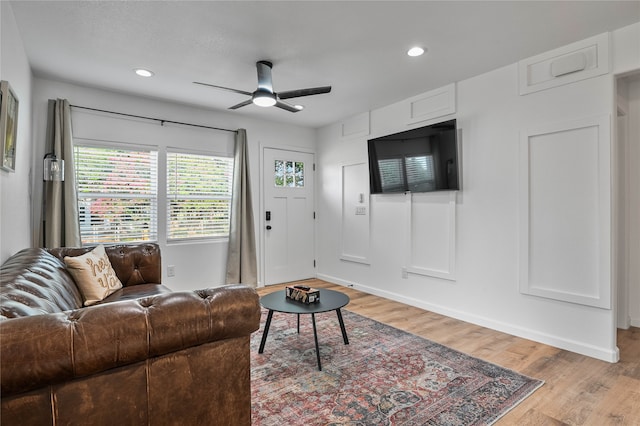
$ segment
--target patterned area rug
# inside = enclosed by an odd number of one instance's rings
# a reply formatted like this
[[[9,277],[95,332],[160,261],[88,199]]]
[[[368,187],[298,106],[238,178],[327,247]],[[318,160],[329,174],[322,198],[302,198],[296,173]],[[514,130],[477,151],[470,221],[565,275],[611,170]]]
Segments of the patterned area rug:
[[[433,342],[347,311],[342,310],[350,345],[344,344],[335,311],[316,315],[322,365],[322,371],[318,370],[310,315],[301,315],[299,335],[296,329],[296,315],[275,312],[263,354],[257,354],[266,318],[266,309],[262,315],[261,329],[253,334],[251,343],[252,417],[254,425],[403,425],[488,425],[494,422],[541,386],[543,382],[469,356]]]

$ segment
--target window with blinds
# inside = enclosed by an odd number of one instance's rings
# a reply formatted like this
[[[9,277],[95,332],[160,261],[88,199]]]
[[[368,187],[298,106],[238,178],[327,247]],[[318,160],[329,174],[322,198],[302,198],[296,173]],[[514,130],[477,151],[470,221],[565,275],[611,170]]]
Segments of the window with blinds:
[[[179,240],[201,238],[227,237],[229,232],[230,206],[232,192],[233,170],[233,158],[209,155],[187,153],[174,151],[167,153],[167,216],[168,240]]]
[[[381,187],[383,192],[397,192],[406,187],[409,191],[420,192],[435,190],[436,186],[435,174],[433,160],[433,156],[429,155],[422,155],[420,156],[409,156],[403,157],[382,159],[378,160],[378,164],[381,180]]]
[[[101,146],[85,146],[77,144],[74,150],[81,238],[83,245],[103,243],[157,241],[157,151],[141,149],[126,149]]]
[[[433,191],[436,187],[433,159],[432,155],[424,155],[420,156],[409,156],[405,158],[405,165],[407,181],[407,188],[411,191],[418,192]]]
[[[383,192],[393,192],[401,190],[405,185],[404,163],[402,158],[389,158],[378,160],[378,166],[380,171],[381,185]]]

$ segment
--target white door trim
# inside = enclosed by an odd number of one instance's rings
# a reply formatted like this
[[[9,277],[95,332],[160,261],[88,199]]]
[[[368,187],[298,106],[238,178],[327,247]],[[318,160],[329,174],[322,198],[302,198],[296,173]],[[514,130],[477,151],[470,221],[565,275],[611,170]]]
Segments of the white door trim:
[[[257,233],[259,246],[258,251],[258,287],[265,287],[265,234],[264,232],[266,225],[264,214],[265,208],[265,182],[263,181],[264,171],[264,158],[266,149],[276,149],[284,151],[290,151],[311,154],[316,158],[316,152],[312,149],[290,145],[276,145],[260,142],[259,147],[259,194],[258,225]],[[316,227],[314,222],[314,254],[317,254],[317,248]],[[315,204],[316,194],[315,179],[314,182],[313,194],[314,198],[314,211],[317,211],[317,207]]]

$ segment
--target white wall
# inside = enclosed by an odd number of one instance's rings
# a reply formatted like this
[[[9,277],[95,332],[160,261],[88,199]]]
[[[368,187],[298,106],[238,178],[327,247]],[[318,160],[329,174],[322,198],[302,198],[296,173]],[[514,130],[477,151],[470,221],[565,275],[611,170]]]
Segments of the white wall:
[[[312,150],[314,146],[314,131],[306,128],[248,119],[239,114],[206,110],[54,81],[36,78],[34,82],[34,148],[36,159],[44,156],[44,137],[46,129],[47,99],[66,98],[73,105],[229,129],[245,128],[247,132],[251,173],[254,213],[257,232],[258,220],[260,163],[259,152],[261,145],[297,147]],[[91,113],[72,108],[74,138],[92,138],[133,143],[157,145],[161,150],[168,146],[233,153],[233,134],[229,133],[168,124],[161,126],[158,122],[117,118],[111,115]],[[160,239],[163,261],[163,282],[175,290],[195,289],[223,284],[225,279],[227,241],[189,244],[168,244],[162,234]],[[167,277],[167,265],[175,265],[175,277]],[[37,182],[36,197],[41,197],[41,182]],[[36,202],[35,209],[37,214],[39,207]]]
[[[615,319],[612,308],[607,307],[608,294],[602,294],[603,308],[524,294],[520,291],[521,213],[521,167],[519,150],[522,135],[534,129],[585,118],[600,117],[604,123],[601,130],[608,129],[613,110],[613,80],[609,74],[522,96],[518,92],[518,64],[509,66],[457,83],[456,113],[409,126],[414,127],[455,117],[462,132],[463,190],[458,194],[453,213],[441,215],[441,229],[455,223],[455,231],[448,233],[456,252],[454,280],[409,273],[404,279],[402,271],[406,266],[408,238],[406,220],[408,211],[426,212],[426,208],[413,206],[423,202],[443,206],[449,201],[440,194],[413,195],[414,201],[408,201],[407,194],[370,196],[369,231],[361,236],[369,239],[368,262],[357,262],[341,259],[342,241],[334,227],[343,220],[342,201],[342,172],[345,165],[367,162],[366,139],[408,129],[402,116],[407,109],[406,101],[371,111],[368,136],[343,138],[344,123],[337,123],[319,130],[318,153],[320,184],[318,191],[318,269],[320,277],[336,283],[347,285],[467,321],[609,361],[616,361],[618,356],[615,344]],[[605,278],[593,279],[601,291],[610,292],[608,239],[593,247],[578,247],[583,251],[595,253]],[[640,59],[633,47],[639,24],[613,39],[630,47],[631,57],[616,57],[619,64],[640,68]],[[604,236],[608,237],[608,202],[604,202],[602,214],[594,217]],[[566,160],[566,174],[581,171],[575,161]],[[572,195],[558,192],[551,197],[573,204]],[[368,193],[368,182],[364,179],[359,184],[361,192]],[[611,140],[605,131],[602,140],[606,149]],[[611,195],[605,184],[601,196],[605,199]],[[425,250],[411,255],[425,258]]]
[[[627,238],[626,253],[626,276],[628,288],[628,311],[631,326],[640,327],[640,191],[640,74],[629,81],[627,88],[628,111],[627,130],[627,166],[626,209],[625,234]]]
[[[640,215],[640,69],[638,57],[640,57],[640,25],[635,24],[613,32],[613,72],[617,75],[618,127],[618,160],[619,172],[616,176],[620,184],[620,194],[616,204],[617,210],[616,214],[618,235],[616,259],[616,280],[620,283],[617,295],[618,309],[618,326],[626,329],[629,325],[640,327],[640,223],[638,219]]]
[[[14,15],[9,2],[1,1],[0,5],[1,37],[0,44],[0,79],[8,81],[19,100],[16,160],[15,173],[6,171],[0,169],[0,263],[19,250],[31,245],[30,191],[31,171],[33,162],[32,147],[32,109],[31,105],[32,75],[19,33],[16,26]]]

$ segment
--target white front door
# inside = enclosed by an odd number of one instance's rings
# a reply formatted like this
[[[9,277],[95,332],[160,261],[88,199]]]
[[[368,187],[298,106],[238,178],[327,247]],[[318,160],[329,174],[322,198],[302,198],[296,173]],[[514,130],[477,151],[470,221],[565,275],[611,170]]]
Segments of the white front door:
[[[315,277],[314,252],[314,154],[293,151],[265,148],[263,159],[264,210],[262,216],[264,251],[264,281],[265,285],[287,282]]]

